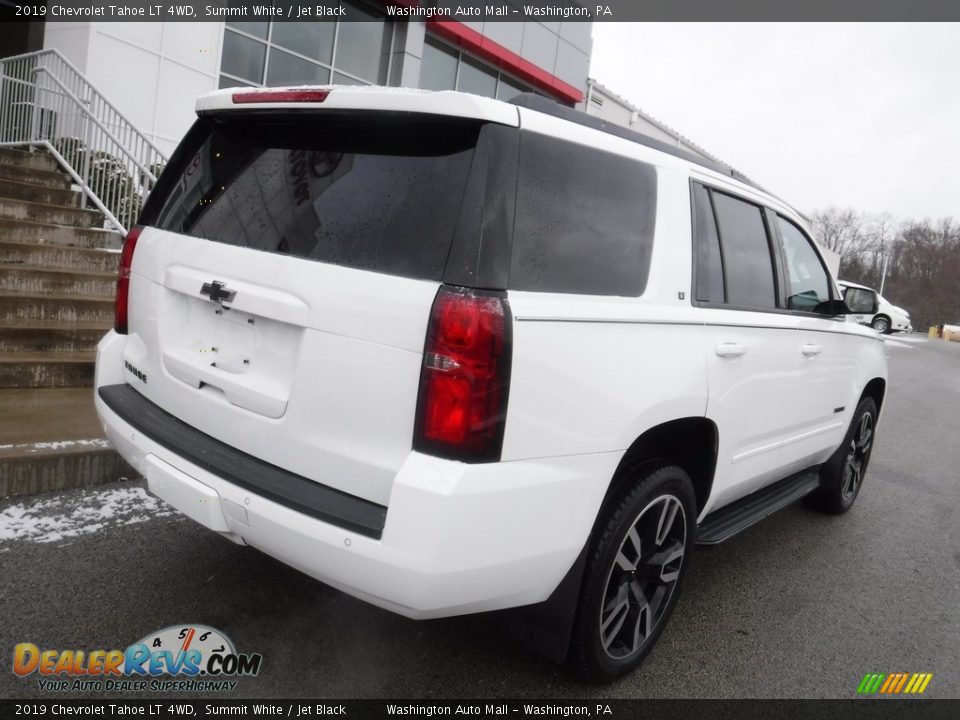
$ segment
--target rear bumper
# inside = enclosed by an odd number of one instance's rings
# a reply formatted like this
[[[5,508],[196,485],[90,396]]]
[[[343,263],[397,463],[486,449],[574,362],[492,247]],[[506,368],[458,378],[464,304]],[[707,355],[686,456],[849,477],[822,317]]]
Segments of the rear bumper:
[[[100,397],[101,388],[124,383],[121,354],[126,338],[109,332],[98,347],[95,403],[107,435],[119,453],[146,477],[151,491],[206,527],[246,543],[330,585],[382,607],[412,618],[440,617],[533,604],[545,600],[561,581],[587,540],[607,484],[619,459],[619,452],[526,461],[470,465],[411,452],[396,475],[379,538],[367,528],[343,522],[343,507],[312,512],[265,485],[259,488],[243,481],[227,464],[205,460],[203,455],[170,449],[161,440],[169,437],[131,417],[129,422]],[[353,511],[382,508],[360,498],[339,493]],[[325,495],[321,492],[310,497],[322,505]]]

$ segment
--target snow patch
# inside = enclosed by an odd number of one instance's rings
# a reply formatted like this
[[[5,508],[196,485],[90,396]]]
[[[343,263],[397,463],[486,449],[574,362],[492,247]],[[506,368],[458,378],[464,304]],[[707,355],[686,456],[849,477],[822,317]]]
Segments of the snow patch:
[[[97,532],[108,527],[129,525],[173,515],[177,512],[161,500],[149,494],[140,486],[87,491],[77,494],[58,495],[12,505],[0,510],[0,543],[14,541],[29,541],[39,543],[51,543]]]
[[[27,452],[38,452],[46,450],[58,450],[76,448],[106,449],[111,447],[109,442],[104,438],[52,441],[31,443],[9,444],[4,444],[0,445],[0,450],[21,449]]]
[[[924,343],[928,342],[929,338],[925,336],[911,335],[901,335],[899,334],[895,336],[896,341],[901,342],[918,344],[919,343]]]

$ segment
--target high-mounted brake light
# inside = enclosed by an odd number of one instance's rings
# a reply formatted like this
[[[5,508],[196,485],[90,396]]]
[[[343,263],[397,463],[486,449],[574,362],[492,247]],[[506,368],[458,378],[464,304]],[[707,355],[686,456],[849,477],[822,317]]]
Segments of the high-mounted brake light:
[[[329,94],[330,90],[281,90],[277,91],[247,92],[235,93],[231,97],[234,104],[273,103],[293,102],[312,103],[323,102]]]
[[[138,238],[143,230],[142,226],[134,226],[129,230],[122,247],[117,278],[117,286],[115,302],[115,331],[120,334],[127,334],[128,330],[129,283],[132,261]]]
[[[420,383],[414,439],[414,449],[435,455],[468,462],[486,462],[500,460],[505,424],[512,350],[510,308],[504,294],[442,285],[433,304],[428,328]]]

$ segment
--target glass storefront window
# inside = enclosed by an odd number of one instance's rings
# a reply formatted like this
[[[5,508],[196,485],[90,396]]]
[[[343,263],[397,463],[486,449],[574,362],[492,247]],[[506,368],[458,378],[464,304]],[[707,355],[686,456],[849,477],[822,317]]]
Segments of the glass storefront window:
[[[423,57],[421,61],[420,82],[421,88],[432,90],[449,90],[455,88],[456,82],[458,59],[458,55],[428,37],[424,45]]]
[[[478,60],[455,49],[432,37],[428,36],[425,41],[420,74],[420,88],[432,90],[445,90],[456,89],[461,91],[508,101],[521,92],[531,92],[530,88]]]
[[[358,9],[352,11],[367,17],[366,21],[339,23],[335,65],[336,69],[375,84],[383,84],[386,80],[386,71],[390,46],[387,26],[382,22],[375,22],[376,15]]]
[[[489,97],[495,97],[497,89],[497,74],[473,59],[465,57],[461,59],[457,84],[457,89],[461,91]]]
[[[327,84],[333,76],[336,83],[357,85],[386,83],[392,36],[392,24],[373,8],[350,2],[352,13],[367,16],[368,20],[357,22],[227,22],[224,33],[219,86],[223,87],[259,85]]]
[[[262,81],[263,69],[267,46],[257,41],[229,31],[225,31],[221,67],[221,71],[241,79],[258,83]]]
[[[227,21],[226,25],[262,39],[266,39],[268,31],[269,21],[245,22]]]
[[[329,82],[330,72],[327,68],[273,47],[270,51],[266,86],[309,84],[325,84]]]
[[[508,101],[519,94],[530,91],[529,89],[501,75],[498,86],[496,98],[501,100]]]
[[[281,22],[273,24],[271,39],[273,44],[327,64],[331,63],[333,51],[335,29],[335,23],[310,22]]]

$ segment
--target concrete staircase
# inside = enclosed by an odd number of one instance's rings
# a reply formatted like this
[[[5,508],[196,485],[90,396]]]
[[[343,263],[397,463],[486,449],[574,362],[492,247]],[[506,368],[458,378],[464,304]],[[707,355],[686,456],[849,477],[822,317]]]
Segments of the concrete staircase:
[[[117,233],[101,229],[103,216],[97,211],[80,208],[80,193],[71,189],[70,177],[58,171],[54,160],[43,154],[0,148],[0,388],[49,388],[91,385],[96,343],[111,326],[119,247],[123,239]]]
[[[92,386],[96,343],[113,325],[113,302],[121,234],[103,229],[101,213],[80,207],[80,193],[71,188],[71,180],[48,155],[0,147],[0,498],[112,481],[133,473],[107,444],[93,410]]]

